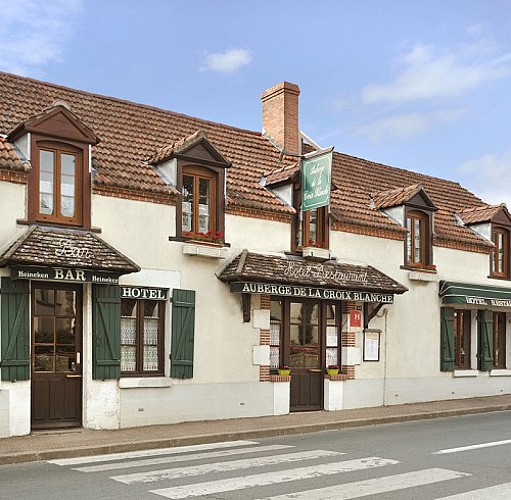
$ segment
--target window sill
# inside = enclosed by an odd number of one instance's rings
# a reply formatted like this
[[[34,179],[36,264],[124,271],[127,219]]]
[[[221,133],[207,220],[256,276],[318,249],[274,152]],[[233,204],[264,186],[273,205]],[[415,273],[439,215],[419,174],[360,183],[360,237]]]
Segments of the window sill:
[[[454,370],[453,375],[454,378],[460,378],[477,377],[478,375],[478,371],[476,370],[461,370],[457,369],[459,370]]]
[[[490,274],[488,277],[488,278],[502,281],[510,281],[510,277],[505,275],[498,275]]]
[[[511,370],[505,369],[492,369],[490,372],[490,377],[511,377]]]
[[[408,276],[409,280],[414,281],[430,282],[434,282],[438,281],[437,273],[434,271],[423,269],[416,269],[414,270],[410,270]]]
[[[144,388],[166,388],[172,386],[172,382],[170,378],[164,377],[127,377],[119,379],[118,385],[121,389]]]
[[[321,261],[328,260],[332,257],[329,249],[324,249],[324,248],[309,246],[311,247],[304,247],[302,250],[302,256],[307,259],[312,260]]]
[[[199,256],[211,258],[224,259],[227,257],[228,247],[216,244],[204,242],[188,242],[183,244],[183,255]]]

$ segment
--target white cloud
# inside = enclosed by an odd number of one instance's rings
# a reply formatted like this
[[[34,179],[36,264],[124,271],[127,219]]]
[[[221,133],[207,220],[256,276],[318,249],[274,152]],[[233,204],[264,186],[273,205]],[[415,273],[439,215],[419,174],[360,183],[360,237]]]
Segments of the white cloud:
[[[45,64],[62,60],[62,45],[72,32],[72,22],[82,8],[82,0],[47,0],[43,1],[33,0],[0,0],[1,23],[0,28],[0,69],[6,71],[24,75],[38,74]]]
[[[433,98],[458,96],[465,92],[476,88],[488,82],[511,75],[510,53],[498,53],[498,47],[494,44],[485,40],[454,49],[440,50],[431,45],[417,44],[408,52],[400,56],[397,62],[400,72],[390,84],[371,83],[362,90],[362,99],[365,104],[387,102],[395,104]]]
[[[459,166],[456,170],[462,177],[462,183],[472,190],[485,201],[491,204],[497,204],[503,202],[511,209],[511,192],[508,184],[505,180],[511,178],[511,149],[510,149],[499,154],[491,153],[480,158],[469,161]]]
[[[379,119],[372,122],[360,125],[355,128],[355,132],[359,134],[368,136],[373,142],[385,142],[389,140],[401,139],[420,134],[434,127],[440,123],[454,121],[464,114],[465,110],[447,110],[428,113],[411,113],[398,115],[387,118]]]
[[[224,52],[206,54],[204,58],[204,64],[199,68],[202,70],[209,70],[224,73],[232,73],[251,62],[252,56],[250,51],[243,49],[231,49]]]

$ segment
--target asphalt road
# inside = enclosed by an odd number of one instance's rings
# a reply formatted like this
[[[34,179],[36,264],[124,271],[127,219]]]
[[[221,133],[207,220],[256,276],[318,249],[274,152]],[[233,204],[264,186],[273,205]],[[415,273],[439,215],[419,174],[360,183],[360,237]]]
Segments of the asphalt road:
[[[116,499],[201,498],[233,500],[278,499],[336,500],[344,498],[371,498],[399,500],[448,498],[452,500],[488,499],[495,500],[511,498],[511,411],[375,426],[371,427],[255,440],[203,445],[45,462],[0,466],[0,499],[43,500]]]

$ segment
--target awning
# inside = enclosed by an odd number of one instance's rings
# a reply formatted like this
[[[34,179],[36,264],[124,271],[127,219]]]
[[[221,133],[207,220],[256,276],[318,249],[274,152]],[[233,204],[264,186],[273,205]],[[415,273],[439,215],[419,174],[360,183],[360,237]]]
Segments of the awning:
[[[61,279],[65,281],[92,281],[108,283],[113,281],[101,278],[102,274],[116,276],[139,271],[140,267],[134,262],[90,231],[75,229],[67,229],[33,225],[0,251],[0,267],[10,266],[11,270],[11,278],[16,279]],[[67,275],[69,279],[59,277]]]
[[[219,274],[219,279],[230,284],[232,292],[248,294],[261,294],[330,300],[345,300],[381,303],[392,303],[394,295],[406,292],[407,288],[372,266],[355,265],[330,261],[319,263],[296,257],[254,253],[244,250]]]
[[[511,307],[511,288],[488,286],[484,285],[468,284],[444,281],[440,281],[439,295],[442,299],[442,304],[461,304],[481,306],[504,307]]]

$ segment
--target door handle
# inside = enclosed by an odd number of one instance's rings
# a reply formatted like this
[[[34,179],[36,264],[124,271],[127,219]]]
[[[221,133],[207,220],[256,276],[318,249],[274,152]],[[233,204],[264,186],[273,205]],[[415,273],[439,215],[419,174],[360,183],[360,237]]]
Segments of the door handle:
[[[319,369],[311,369],[313,368],[309,369],[309,373],[310,372],[318,373],[322,371]]]
[[[83,376],[80,374],[68,374],[67,373],[66,378],[80,378]]]

